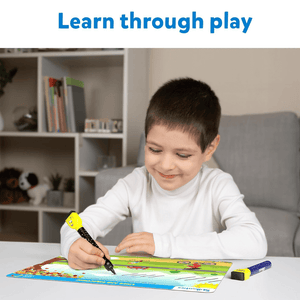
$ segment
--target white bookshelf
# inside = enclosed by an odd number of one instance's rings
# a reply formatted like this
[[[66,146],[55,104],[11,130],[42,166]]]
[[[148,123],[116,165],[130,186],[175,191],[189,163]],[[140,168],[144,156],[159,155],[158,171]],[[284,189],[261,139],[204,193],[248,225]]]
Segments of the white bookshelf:
[[[17,67],[18,71],[12,82],[7,84],[4,96],[0,98],[0,111],[3,117],[5,126],[4,131],[0,132],[0,169],[12,167],[36,173],[41,183],[44,177],[57,172],[63,174],[65,178],[73,177],[75,181],[75,207],[50,207],[45,204],[34,206],[27,203],[0,205],[0,236],[10,236],[4,232],[11,232],[10,223],[12,219],[13,232],[18,236],[18,231],[16,218],[23,218],[22,224],[26,224],[27,219],[36,218],[36,222],[28,222],[28,240],[43,242],[59,242],[59,230],[70,210],[75,210],[80,212],[89,205],[95,203],[95,177],[98,173],[97,160],[100,154],[116,155],[118,167],[136,162],[140,136],[143,130],[145,115],[148,103],[148,55],[146,49],[126,49],[113,51],[99,50],[95,51],[41,52],[10,54],[0,53],[0,58],[8,69]],[[123,133],[50,133],[46,131],[46,123],[44,97],[43,76],[50,76],[57,78],[68,76],[81,80],[85,83],[85,93],[87,118],[114,118],[123,119]],[[18,132],[13,123],[13,112],[15,108],[22,106],[29,108],[36,106],[38,113],[38,127],[37,132]],[[22,231],[22,240],[26,239]],[[34,227],[37,223],[37,233]]]

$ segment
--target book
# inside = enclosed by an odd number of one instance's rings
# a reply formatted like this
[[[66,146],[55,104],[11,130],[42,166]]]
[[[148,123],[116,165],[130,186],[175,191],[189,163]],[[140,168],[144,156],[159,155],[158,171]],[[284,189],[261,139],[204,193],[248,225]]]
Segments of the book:
[[[70,110],[68,98],[67,85],[66,78],[68,77],[64,76],[62,79],[63,86],[62,86],[64,102],[65,112],[66,122],[67,130],[68,132],[72,132],[71,128],[70,117]]]
[[[52,105],[52,109],[54,120],[54,132],[60,132],[59,122],[58,113],[57,99],[55,91],[55,86],[57,79],[50,77],[49,78],[49,82],[50,96]]]
[[[45,103],[48,131],[51,132],[84,132],[86,115],[84,88],[84,82],[66,76],[60,79],[52,78],[54,77],[44,76],[45,90]]]
[[[62,110],[63,124],[64,128],[64,132],[69,132],[68,128],[66,112],[65,100],[63,86],[63,80],[61,80],[61,84],[62,83],[60,87],[61,103]]]
[[[67,132],[66,119],[64,109],[64,102],[62,90],[62,80],[57,80],[55,84],[55,93],[57,104],[58,117],[60,132]]]
[[[86,112],[85,103],[84,88],[84,84],[82,81],[78,80],[68,77],[63,79],[64,83],[64,88],[66,95],[67,118],[69,126],[71,132],[84,132],[85,126]]]
[[[51,108],[51,104],[49,88],[49,78],[48,76],[44,76],[44,82],[45,100],[46,115],[47,123],[46,121],[48,132],[53,132],[54,130],[53,118]]]

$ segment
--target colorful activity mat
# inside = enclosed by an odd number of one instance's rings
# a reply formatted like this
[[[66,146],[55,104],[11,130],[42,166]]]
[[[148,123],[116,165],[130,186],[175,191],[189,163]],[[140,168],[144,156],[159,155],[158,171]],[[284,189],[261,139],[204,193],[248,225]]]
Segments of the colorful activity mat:
[[[114,266],[116,276],[102,267],[90,270],[75,270],[69,267],[66,259],[60,256],[44,262],[7,275],[8,277],[19,278],[65,281],[111,285],[138,287],[197,292],[214,292],[222,280],[232,264],[231,262],[209,261],[192,260],[168,259],[152,257],[124,256],[111,256],[111,260]]]

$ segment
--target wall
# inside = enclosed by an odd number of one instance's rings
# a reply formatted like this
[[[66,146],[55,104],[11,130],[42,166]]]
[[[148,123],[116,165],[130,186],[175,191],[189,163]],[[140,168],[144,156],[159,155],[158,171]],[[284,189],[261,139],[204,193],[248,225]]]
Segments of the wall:
[[[173,78],[189,76],[203,81],[209,84],[218,96],[222,107],[222,113],[228,115],[234,115],[260,113],[274,112],[279,111],[292,111],[300,115],[300,49],[151,49],[149,58],[150,62],[150,73],[149,99],[159,86],[168,80]]]
[[[300,118],[300,49],[151,49],[149,57],[149,100],[160,85],[173,78],[190,76],[190,77],[201,80],[209,84],[219,98],[222,109],[222,114],[229,115],[234,115],[264,113],[282,111],[291,111],[296,113]],[[211,167],[218,167],[213,157],[207,164]]]

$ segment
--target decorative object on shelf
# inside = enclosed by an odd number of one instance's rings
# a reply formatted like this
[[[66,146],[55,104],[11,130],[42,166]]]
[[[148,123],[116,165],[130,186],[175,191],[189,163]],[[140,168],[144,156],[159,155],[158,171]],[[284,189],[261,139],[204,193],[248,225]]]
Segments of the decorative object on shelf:
[[[64,181],[64,198],[63,202],[65,207],[71,207],[73,208],[75,204],[75,193],[74,182],[74,178],[66,178]]]
[[[15,75],[17,71],[17,68],[14,68],[8,71],[6,69],[3,62],[0,59],[0,97],[4,94],[4,90],[3,90],[7,83],[11,83],[13,78]],[[4,128],[4,123],[3,118],[0,111],[0,130],[1,132]]]
[[[123,120],[121,119],[113,119],[111,120],[112,124],[112,132],[115,133],[122,133],[123,131]]]
[[[44,177],[44,181],[47,182],[43,184],[39,184],[39,182],[38,178],[35,173],[29,172],[25,172],[20,175],[19,180],[19,185],[21,189],[27,191],[27,193],[30,199],[30,204],[36,205],[40,205],[45,197],[46,197],[47,192],[50,188],[49,183],[49,179],[46,177]]]
[[[108,155],[110,156],[104,155],[100,155],[98,158],[98,170],[101,170],[111,168],[115,168],[116,166],[116,157],[113,155]]]
[[[19,203],[27,201],[29,201],[29,198],[26,192],[22,190],[19,186],[19,179],[21,173],[23,173],[19,170],[14,168],[6,168],[0,172],[0,204],[6,204]]]
[[[99,120],[97,119],[85,119],[85,132],[98,132]]]
[[[52,207],[63,206],[63,204],[64,194],[62,190],[59,190],[59,187],[63,177],[61,174],[57,173],[55,174],[50,176],[50,181],[52,185],[52,189],[48,190],[47,193],[47,205]]]
[[[16,68],[14,68],[8,71],[6,69],[3,62],[0,59],[0,97],[4,94],[4,90],[3,90],[7,83],[11,83],[13,78],[17,72],[18,69]]]
[[[13,111],[14,119],[14,124],[18,131],[28,131],[32,132],[37,131],[37,109],[38,108],[34,107],[33,108],[28,110],[28,108],[23,106],[19,107],[18,107]]]
[[[89,132],[108,133],[122,133],[123,131],[123,120],[121,119],[113,119],[104,118],[100,119],[85,119],[85,132]]]

